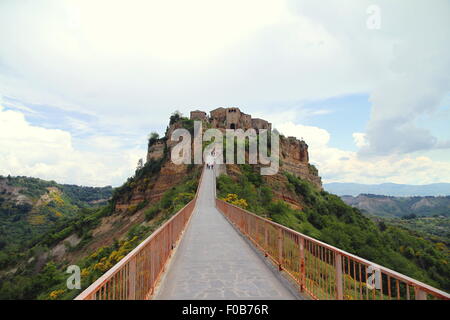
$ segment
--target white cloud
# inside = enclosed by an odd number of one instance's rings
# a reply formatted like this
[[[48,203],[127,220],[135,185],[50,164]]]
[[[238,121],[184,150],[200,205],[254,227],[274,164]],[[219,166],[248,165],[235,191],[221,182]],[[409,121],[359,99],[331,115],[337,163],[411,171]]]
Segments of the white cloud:
[[[0,50],[4,71],[0,80],[0,90],[9,96],[19,97],[26,101],[51,105],[96,114],[101,122],[110,122],[120,130],[133,125],[152,125],[166,121],[168,110],[180,109],[186,113],[192,106],[243,105],[254,110],[256,105],[282,99],[286,101],[322,97],[367,89],[367,81],[361,81],[362,69],[352,64],[353,56],[333,36],[317,23],[292,11],[284,1],[189,1],[171,1],[138,1],[125,5],[121,2],[108,3],[108,10],[104,10],[103,2],[47,2],[39,4],[7,2],[0,9],[0,36],[2,43]]]
[[[309,144],[310,144],[316,148],[325,147],[328,143],[330,139],[330,134],[326,130],[316,127],[312,126],[308,126],[297,124],[292,123],[294,122],[284,122],[286,123],[277,124],[276,127],[280,132],[286,136],[294,136],[299,138],[303,138]]]
[[[296,124],[286,119],[286,121],[274,125],[281,133],[299,138],[304,138],[309,147],[310,161],[317,166],[324,182],[345,182],[368,183],[381,183],[388,182],[412,184],[421,184],[450,181],[450,163],[443,161],[435,161],[428,157],[424,156],[414,156],[408,155],[404,156],[392,155],[379,157],[368,159],[361,159],[356,152],[343,150],[329,146],[330,136],[329,132],[321,128]],[[363,147],[367,143],[364,133],[354,133],[353,137],[358,147]]]
[[[0,1],[0,93],[24,102],[23,111],[32,112],[31,104],[41,104],[92,115],[100,128],[111,128],[111,132],[98,134],[84,141],[76,140],[78,134],[23,125],[39,139],[36,144],[21,144],[26,151],[8,152],[9,168],[30,174],[52,172],[43,151],[34,150],[48,142],[52,159],[61,164],[58,175],[62,177],[66,174],[86,184],[101,178],[95,176],[95,161],[100,160],[105,180],[117,181],[125,169],[112,170],[115,164],[121,168],[129,165],[121,148],[120,136],[165,129],[169,113],[177,109],[186,114],[194,108],[210,110],[217,106],[240,105],[243,111],[279,124],[287,135],[297,133],[311,145],[312,161],[320,163],[327,179],[382,179],[383,173],[397,180],[396,164],[415,163],[417,170],[435,162],[437,168],[444,169],[446,163],[416,156],[414,152],[450,147],[450,141],[442,140],[416,122],[422,116],[434,113],[443,97],[449,94],[450,46],[448,39],[450,4],[447,0],[434,0],[432,5],[420,0],[402,1],[380,0],[376,3],[382,10],[381,30],[367,30],[366,25],[366,9],[374,1],[364,0],[345,1],[289,0],[210,1],[206,0],[185,0],[113,2],[107,1],[23,1]],[[295,122],[330,110],[302,110],[302,102],[364,92],[370,95],[372,110],[366,131],[354,133],[353,138],[360,150],[358,155],[329,147],[330,133],[318,127],[300,126]],[[74,158],[98,145],[97,154],[88,153],[79,158],[90,162],[79,177],[74,171],[76,167],[67,156],[72,153]],[[69,118],[69,125],[84,135],[96,133],[92,123]],[[263,117],[260,106],[270,109],[274,117]],[[444,178],[434,175],[431,167],[424,181],[432,177],[441,182]],[[293,106],[290,110],[272,110],[278,104]],[[374,170],[370,178],[363,171]],[[17,129],[10,128],[15,135],[21,136]],[[352,125],[350,118],[342,126]],[[62,163],[69,168],[65,174]],[[347,177],[343,169],[350,170]],[[370,162],[368,156],[376,157]]]
[[[79,150],[73,147],[71,133],[62,130],[48,129],[31,125],[27,122],[23,114],[17,111],[7,110],[0,106],[0,175],[20,175],[33,176],[56,181],[62,183],[74,183],[84,185],[104,186],[109,184],[120,185],[129,176],[133,173],[138,159],[145,155],[145,151],[140,149],[122,149],[116,138],[101,136],[93,136],[85,140],[86,148]]]
[[[380,0],[375,3],[381,10],[381,29],[376,31],[365,29],[367,16],[362,14],[373,1],[344,1],[330,0],[325,2],[311,0],[297,1],[292,0],[292,5],[298,12],[323,26],[345,49],[353,53],[354,65],[360,65],[366,76],[361,80],[368,85],[372,110],[366,133],[367,144],[360,150],[360,155],[369,156],[410,153],[414,151],[448,147],[449,141],[440,141],[425,128],[416,123],[421,116],[435,113],[443,99],[448,95],[450,88],[450,44],[448,37],[450,14],[450,2],[443,0],[434,1],[431,5],[421,0],[403,1]],[[339,56],[336,62],[342,62]],[[350,78],[343,81],[348,84]]]
[[[252,112],[261,104],[324,98],[344,94],[375,91],[389,78],[408,69],[409,65],[417,66],[408,73],[408,78],[416,79],[415,75],[423,76],[420,67],[435,66],[439,74],[445,71],[447,41],[441,38],[447,28],[447,1],[437,1],[422,12],[423,5],[416,1],[401,2],[380,1],[383,14],[382,30],[370,32],[365,26],[366,10],[371,1],[329,1],[325,4],[314,1],[249,0],[245,1],[169,0],[165,1],[133,1],[129,3],[105,1],[57,1],[25,2],[3,1],[0,5],[0,27],[2,70],[0,89],[5,95],[19,97],[28,102],[36,102],[97,114],[101,122],[109,122],[122,129],[132,125],[152,125],[166,121],[167,110],[180,109],[185,112],[195,106],[242,105]],[[416,42],[416,36],[421,34],[427,42]],[[413,20],[405,12],[414,11]],[[433,61],[433,55],[443,63]]]

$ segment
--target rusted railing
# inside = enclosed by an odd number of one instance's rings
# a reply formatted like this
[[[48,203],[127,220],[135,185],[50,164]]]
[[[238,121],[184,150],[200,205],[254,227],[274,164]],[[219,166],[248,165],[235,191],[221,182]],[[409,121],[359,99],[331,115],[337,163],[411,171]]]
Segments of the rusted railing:
[[[189,220],[195,207],[196,202],[203,175],[202,172],[195,198],[167,221],[159,228],[102,276],[75,298],[75,300],[138,300],[149,299],[153,295],[155,287],[162,273],[169,258]]]
[[[234,226],[248,238],[288,275],[298,284],[300,290],[315,299],[328,299],[349,300],[353,299],[366,300],[400,299],[405,300],[415,299],[419,300],[432,299],[450,299],[450,295],[433,287],[339,249],[256,215],[250,212],[220,200],[216,198],[216,206]]]

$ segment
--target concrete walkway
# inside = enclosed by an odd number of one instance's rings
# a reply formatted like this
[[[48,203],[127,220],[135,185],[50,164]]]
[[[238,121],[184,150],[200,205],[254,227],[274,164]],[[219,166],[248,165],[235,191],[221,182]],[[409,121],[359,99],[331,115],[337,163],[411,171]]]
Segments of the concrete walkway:
[[[188,227],[164,277],[155,298],[163,300],[168,299],[297,299],[283,284],[275,273],[237,232],[215,207],[214,174],[212,170],[205,170],[203,180],[199,190],[199,195],[197,205]]]

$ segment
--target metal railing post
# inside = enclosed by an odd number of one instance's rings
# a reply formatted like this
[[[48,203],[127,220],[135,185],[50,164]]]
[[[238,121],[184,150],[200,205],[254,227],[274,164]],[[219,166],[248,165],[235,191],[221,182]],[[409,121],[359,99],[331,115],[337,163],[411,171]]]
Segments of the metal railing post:
[[[278,237],[278,254],[279,270],[282,270],[283,258],[283,240],[282,236],[283,236],[282,232],[283,232],[281,228],[279,228]]]
[[[269,238],[268,223],[264,223],[265,231],[264,238],[265,252],[265,256],[267,257],[269,253]]]
[[[342,269],[342,258],[341,254],[337,253],[335,253],[335,268],[336,274],[335,278],[336,286],[336,299],[339,300],[343,300],[343,288]]]
[[[129,279],[128,292],[128,300],[135,300],[136,296],[136,257],[132,257],[134,258],[130,260],[129,268],[128,281]]]

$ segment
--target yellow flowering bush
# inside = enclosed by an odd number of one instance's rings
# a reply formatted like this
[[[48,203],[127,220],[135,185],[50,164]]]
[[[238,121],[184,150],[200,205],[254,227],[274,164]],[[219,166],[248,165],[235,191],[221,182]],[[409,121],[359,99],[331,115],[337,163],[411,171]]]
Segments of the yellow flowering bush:
[[[248,204],[246,200],[244,199],[239,199],[238,195],[236,194],[228,194],[226,198],[221,199],[229,203],[245,209],[248,207]]]
[[[86,268],[83,268],[81,271],[81,275],[82,277],[86,277],[90,275],[90,271]]]
[[[92,268],[95,272],[97,270],[103,272],[108,270],[126,256],[135,246],[137,241],[139,237],[135,236],[133,238],[127,241],[123,240],[119,242],[119,248],[113,251],[107,256],[102,257],[99,261],[92,266]],[[103,250],[106,250],[106,247],[100,248],[94,253],[89,257],[96,258],[102,254]],[[89,275],[89,269],[82,269],[87,271],[84,274]]]
[[[58,290],[52,291],[49,295],[50,299],[55,300],[65,292],[65,290],[60,289],[62,290]]]

